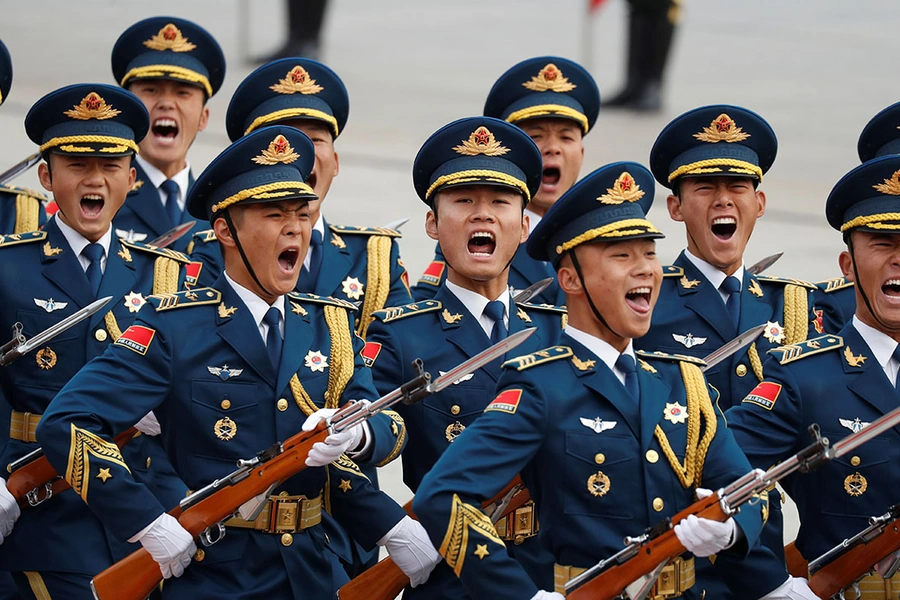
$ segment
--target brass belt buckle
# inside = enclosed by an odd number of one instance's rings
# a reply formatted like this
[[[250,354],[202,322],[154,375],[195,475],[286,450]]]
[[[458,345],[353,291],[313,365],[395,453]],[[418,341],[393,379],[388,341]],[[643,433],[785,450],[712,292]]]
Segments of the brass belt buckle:
[[[513,520],[513,525],[514,543],[518,545],[522,543],[527,538],[532,536],[536,532],[534,515],[533,504],[526,504],[514,511]]]
[[[664,567],[660,573],[654,586],[651,592],[651,597],[655,600],[662,600],[677,595],[680,591],[681,567],[682,559],[678,557]]]
[[[270,530],[276,533],[295,533],[297,529],[297,525],[300,506],[300,501],[296,499],[284,500],[277,498],[272,498],[273,504],[270,518],[271,520]]]

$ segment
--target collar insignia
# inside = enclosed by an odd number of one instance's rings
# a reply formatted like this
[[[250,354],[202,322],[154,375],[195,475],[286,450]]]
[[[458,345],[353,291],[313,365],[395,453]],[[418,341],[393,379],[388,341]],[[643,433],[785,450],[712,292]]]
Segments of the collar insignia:
[[[697,140],[710,143],[717,143],[724,140],[727,143],[740,142],[750,138],[750,134],[743,132],[741,128],[737,126],[734,120],[725,113],[722,113],[700,132],[693,135]]]
[[[458,380],[453,381],[453,385],[458,385],[459,383],[467,381],[472,379],[475,373],[470,373],[465,375],[464,375],[457,379]],[[442,377],[448,374],[446,372],[439,370],[439,375]]]
[[[525,311],[520,308],[517,308],[516,316],[520,319],[526,323],[532,323],[532,319],[530,317]]]
[[[227,364],[220,367],[208,366],[207,368],[209,373],[220,378],[222,381],[226,381],[231,378],[235,378],[241,375],[244,369],[235,369],[229,368]]]
[[[691,289],[699,285],[699,280],[687,280],[687,276],[683,276],[679,281],[680,285],[685,289]]]
[[[844,356],[850,367],[858,367],[862,366],[865,361],[868,358],[862,355],[855,356],[852,352],[849,346],[845,346]]]
[[[236,311],[236,307],[226,307],[223,301],[218,307],[218,313],[219,317],[223,319],[231,317]]]
[[[188,52],[196,48],[196,45],[190,42],[183,35],[178,27],[171,23],[164,26],[158,33],[149,39],[143,42],[144,46],[152,50],[161,51],[170,50],[174,52]]]
[[[140,189],[144,184],[144,180],[136,180],[134,184],[132,186],[130,191],[136,191]],[[143,239],[142,237],[141,239],[135,240],[133,241],[142,241]],[[146,235],[143,236],[146,237]]]
[[[316,84],[316,80],[311,78],[308,72],[302,66],[298,65],[287,72],[284,78],[280,79],[276,84],[270,86],[270,89],[279,94],[290,94],[299,93],[307,95],[312,94],[316,94],[324,89],[321,85]]]
[[[61,310],[66,308],[68,304],[67,302],[59,302],[55,301],[51,298],[47,300],[42,300],[34,297],[33,302],[39,307],[43,308],[48,314],[57,310]]]
[[[777,344],[781,344],[784,340],[784,328],[777,322],[767,322],[763,332],[763,337],[772,343]]]
[[[596,365],[595,360],[591,359],[585,360],[583,361],[573,354],[572,359],[573,365],[580,371],[587,371],[591,369]],[[581,422],[584,422],[583,418]]]
[[[581,424],[598,434],[604,431],[613,429],[617,425],[617,421],[604,421],[599,416],[591,420],[590,418],[580,417]]]
[[[357,300],[361,298],[364,293],[364,286],[356,277],[347,277],[342,283],[342,291],[349,298],[353,300]]]
[[[124,262],[128,263],[132,263],[132,257],[128,248],[123,245],[117,253],[117,254]]]
[[[866,427],[871,424],[868,422],[862,422],[858,417],[853,420],[847,419],[839,419],[840,424],[854,433],[857,433]]]
[[[43,247],[43,254],[47,257],[51,257],[62,253],[62,248],[52,247],[48,240]]]
[[[616,205],[625,202],[634,202],[642,198],[645,194],[629,173],[625,170],[615,181],[613,187],[607,189],[607,193],[598,197],[597,200],[604,204],[609,204]]]
[[[445,308],[442,314],[442,318],[444,319],[447,324],[454,324],[460,321],[464,317],[460,314],[451,314],[448,309]]]
[[[141,294],[132,291],[124,297],[124,306],[132,313],[138,313],[146,301]]]
[[[463,140],[460,145],[453,147],[453,150],[462,155],[469,156],[485,155],[491,157],[504,155],[509,152],[509,148],[504,147],[485,126],[480,126],[469,136],[468,140]]]
[[[294,302],[290,302],[291,306],[292,313],[301,315],[302,316],[307,316],[308,312],[299,304]]]
[[[706,337],[694,337],[691,332],[685,335],[672,334],[673,339],[688,348],[705,343],[707,339]]]
[[[748,286],[748,291],[757,297],[763,297],[763,292],[757,280],[751,278],[751,282]]]
[[[676,401],[675,403],[666,403],[666,406],[664,410],[664,416],[665,420],[675,424],[685,423],[688,415],[687,412],[687,408]]]
[[[894,172],[890,179],[884,179],[884,182],[880,184],[876,184],[872,186],[875,190],[887,195],[900,195],[900,170]]]
[[[297,160],[299,156],[290,145],[288,141],[283,135],[278,134],[269,145],[267,149],[263,150],[261,154],[253,158],[253,162],[262,165],[272,166],[279,163],[288,164],[292,163]]]
[[[522,84],[526,88],[532,91],[541,92],[547,91],[560,92],[568,92],[578,87],[571,83],[554,64],[549,63],[534,76],[528,81]]]
[[[321,352],[310,350],[304,358],[304,363],[306,367],[310,368],[311,371],[316,372],[324,372],[324,369],[329,366],[326,357]]]
[[[651,365],[642,359],[638,359],[638,362],[641,368],[646,371],[654,374],[658,371]]]
[[[104,99],[95,92],[91,92],[81,100],[80,104],[73,106],[73,108],[64,112],[65,115],[71,118],[79,120],[91,120],[89,119],[104,120],[109,119],[118,115],[122,112],[112,108],[112,106],[107,104]]]

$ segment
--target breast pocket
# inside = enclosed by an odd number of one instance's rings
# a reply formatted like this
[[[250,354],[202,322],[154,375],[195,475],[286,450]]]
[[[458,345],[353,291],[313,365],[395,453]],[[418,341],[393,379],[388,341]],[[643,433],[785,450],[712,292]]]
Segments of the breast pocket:
[[[564,510],[566,514],[596,516],[615,519],[633,519],[637,517],[631,506],[641,506],[640,485],[642,474],[636,458],[641,450],[635,438],[628,434],[605,431],[600,434],[567,432],[565,444],[565,489],[570,491],[565,494]]]
[[[267,411],[260,411],[260,392],[256,384],[233,381],[225,382],[191,381],[191,429],[195,432],[191,439],[179,443],[190,445],[193,455],[206,458],[219,465],[218,470],[225,464],[233,466],[237,459],[253,457],[270,440],[264,439]]]
[[[891,440],[881,437],[869,441],[848,454],[834,460],[824,466],[818,475],[821,485],[817,486],[817,495],[821,500],[822,512],[830,515],[867,517],[873,515],[878,510],[896,501],[892,494],[893,490],[890,482],[896,481],[895,463]],[[823,431],[823,435],[832,440],[842,439],[847,432]]]
[[[439,394],[428,397],[423,401],[423,421],[426,434],[436,440],[438,445],[449,444],[482,413],[487,405],[493,398],[494,390],[483,385],[474,385],[463,382],[447,388]]]

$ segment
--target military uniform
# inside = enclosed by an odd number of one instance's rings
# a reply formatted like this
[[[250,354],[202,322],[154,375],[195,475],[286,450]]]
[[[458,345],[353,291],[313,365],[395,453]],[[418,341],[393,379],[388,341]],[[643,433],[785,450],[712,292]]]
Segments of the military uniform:
[[[816,283],[817,288],[814,292],[814,312],[816,331],[820,335],[826,332],[837,333],[850,321],[856,310],[856,296],[854,283],[843,277],[830,278]]]

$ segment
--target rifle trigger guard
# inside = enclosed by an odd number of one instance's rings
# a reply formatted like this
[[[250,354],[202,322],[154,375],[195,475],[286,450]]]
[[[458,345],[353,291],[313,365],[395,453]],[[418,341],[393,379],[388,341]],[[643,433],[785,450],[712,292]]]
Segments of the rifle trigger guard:
[[[26,493],[26,499],[30,507],[36,507],[52,497],[53,494],[51,482],[44,484],[44,496],[40,497],[40,488],[35,488]]]
[[[223,539],[226,533],[226,529],[223,522],[218,522],[217,524],[203,531],[199,536],[200,541],[203,546],[209,547]],[[213,537],[212,533],[215,529],[216,536]]]

